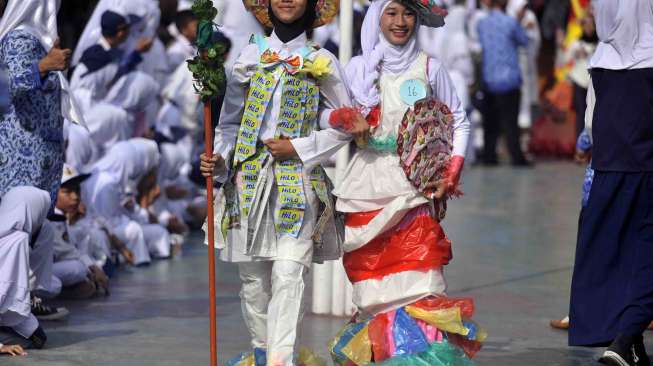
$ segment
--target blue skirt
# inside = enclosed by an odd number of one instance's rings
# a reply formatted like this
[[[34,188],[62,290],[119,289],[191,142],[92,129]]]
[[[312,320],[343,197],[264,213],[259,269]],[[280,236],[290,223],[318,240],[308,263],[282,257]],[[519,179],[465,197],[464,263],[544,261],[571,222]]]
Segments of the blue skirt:
[[[628,335],[641,334],[653,318],[653,173],[632,173],[596,171],[587,204],[581,215],[571,293],[569,346],[603,346],[610,343],[618,334],[623,333]]]

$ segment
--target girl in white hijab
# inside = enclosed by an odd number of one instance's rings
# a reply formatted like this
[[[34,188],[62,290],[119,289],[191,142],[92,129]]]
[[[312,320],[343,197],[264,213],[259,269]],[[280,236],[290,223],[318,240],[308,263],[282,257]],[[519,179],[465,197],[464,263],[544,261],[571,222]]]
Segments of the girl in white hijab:
[[[451,259],[451,246],[439,223],[441,217],[437,212],[438,201],[455,192],[463,164],[469,135],[469,121],[447,71],[439,59],[427,55],[420,47],[417,33],[420,26],[438,27],[444,25],[444,12],[429,1],[428,10],[411,1],[374,0],[371,4],[363,23],[361,36],[363,55],[352,59],[346,70],[354,99],[372,126],[368,145],[356,151],[339,186],[334,192],[337,197],[336,209],[345,214],[344,267],[353,286],[353,301],[358,309],[357,321],[384,321],[405,316],[408,322],[415,321],[405,311],[419,301],[436,302],[446,298],[443,268]],[[416,102],[430,96],[447,105],[452,112],[453,156],[447,174],[433,184],[437,187],[434,201],[415,187],[407,177],[397,152],[399,128],[405,115],[414,109]],[[416,353],[429,351],[429,355],[436,358],[447,350],[436,351],[439,342],[425,333],[412,336],[406,342],[422,342],[421,351],[384,349],[388,354],[365,348],[372,357],[364,360],[377,363],[396,356],[421,357]],[[449,346],[461,355],[459,344],[450,338]],[[409,359],[406,364],[434,363]],[[363,356],[365,352],[359,352],[354,358]],[[481,337],[470,341],[483,341]]]
[[[141,225],[129,217],[128,212],[122,205],[125,201],[127,190],[136,186],[139,180],[158,165],[159,155],[156,143],[152,141],[143,139],[132,139],[116,143],[104,157],[95,164],[92,170],[92,176],[82,184],[82,197],[86,204],[88,214],[98,220],[113,234],[126,244],[134,255],[134,265],[150,263],[150,256],[147,243]]]
[[[9,190],[2,198],[0,202],[0,247],[0,292],[0,325],[11,328],[27,340],[39,329],[38,321],[31,312],[29,276],[30,266],[30,241],[40,228],[45,219],[50,206],[49,193],[33,187],[16,187]]]
[[[428,201],[409,183],[399,164],[398,155],[382,151],[384,145],[395,140],[402,117],[411,105],[400,95],[401,84],[413,79],[423,95],[432,95],[448,105],[454,115],[454,130],[453,153],[461,162],[461,169],[469,136],[469,122],[449,76],[439,59],[425,55],[419,46],[417,30],[421,20],[418,16],[408,39],[401,45],[395,45],[386,39],[380,25],[380,21],[386,9],[399,3],[388,0],[377,0],[372,2],[364,20],[361,34],[363,55],[353,58],[346,69],[352,93],[356,102],[368,116],[378,113],[378,125],[372,128],[369,144],[380,148],[359,149],[353,157],[340,188],[333,193],[338,196],[337,209],[345,213],[376,210],[384,208],[368,229],[359,232],[347,231],[345,247],[346,252],[357,249],[398,222],[408,209],[424,204]]]
[[[90,169],[90,165],[94,162],[94,153],[97,149],[91,137],[90,131],[83,127],[73,124],[69,124],[67,131],[66,157],[65,162],[73,167],[78,171],[85,172]]]

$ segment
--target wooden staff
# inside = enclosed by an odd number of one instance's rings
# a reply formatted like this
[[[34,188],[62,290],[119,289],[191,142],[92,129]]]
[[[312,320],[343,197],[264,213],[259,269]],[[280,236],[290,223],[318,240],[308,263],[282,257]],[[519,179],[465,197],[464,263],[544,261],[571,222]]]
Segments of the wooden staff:
[[[210,310],[210,366],[217,366],[217,347],[216,296],[215,250],[214,237],[214,214],[213,205],[214,201],[213,196],[213,177],[206,177],[207,201],[207,217],[208,253]],[[209,157],[213,156],[213,144],[212,137],[213,129],[211,111],[211,101],[204,101],[204,108],[205,149],[205,154]]]

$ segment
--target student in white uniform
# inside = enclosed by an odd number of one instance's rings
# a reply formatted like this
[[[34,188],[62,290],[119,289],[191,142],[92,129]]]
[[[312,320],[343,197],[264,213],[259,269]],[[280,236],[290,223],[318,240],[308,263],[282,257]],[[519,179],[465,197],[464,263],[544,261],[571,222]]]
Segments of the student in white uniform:
[[[102,159],[95,164],[92,170],[92,176],[82,184],[82,195],[89,215],[96,220],[113,235],[126,244],[134,256],[134,265],[140,265],[149,263],[151,259],[142,226],[137,222],[129,218],[125,209],[122,205],[126,196],[127,187],[132,187],[158,164],[159,156],[156,144],[152,141],[138,138],[120,142],[113,146]]]
[[[157,181],[158,173],[155,167],[138,180],[136,188],[130,187],[128,191],[129,198],[127,198],[124,207],[127,209],[129,217],[141,225],[144,235],[151,257],[159,259],[170,258],[172,247],[181,245],[179,237],[171,238],[170,234],[164,226],[160,225],[158,219],[153,211],[153,206],[160,196],[161,191]]]
[[[89,130],[79,125],[73,124],[65,120],[65,130],[64,134],[66,150],[65,155],[65,163],[71,166],[78,171],[87,171],[94,161],[94,151],[98,148],[96,148],[90,133]]]
[[[331,184],[320,164],[351,140],[351,134],[331,128],[328,122],[332,110],[350,104],[350,99],[343,73],[336,58],[326,50],[317,48],[308,40],[306,31],[330,21],[337,14],[337,1],[273,0],[269,2],[252,1],[247,5],[261,23],[275,28],[270,37],[255,37],[255,42],[244,48],[234,64],[228,84],[219,124],[215,132],[214,158],[202,156],[202,171],[207,177],[217,172],[219,182],[225,182],[216,199],[216,215],[212,218],[216,225],[216,244],[222,260],[237,263],[242,283],[241,298],[244,319],[251,336],[253,349],[267,349],[268,365],[295,365],[298,348],[298,329],[303,307],[304,278],[313,260],[336,259],[339,255],[337,230],[333,218],[333,202],[330,193]],[[359,115],[354,122],[354,133],[364,139],[370,127]]]
[[[521,19],[521,24],[527,34],[529,41],[528,46],[519,49],[519,62],[521,70],[522,79],[520,109],[518,120],[519,128],[530,128],[532,124],[532,107],[539,104],[539,93],[538,80],[537,59],[539,52],[541,41],[541,37],[539,23],[534,12],[528,8],[528,4],[527,0],[510,0],[508,4],[507,13],[517,19]],[[522,12],[525,14],[520,18]]]
[[[178,12],[175,18],[175,25],[178,31],[178,33],[171,45],[167,48],[166,52],[168,59],[168,63],[173,71],[175,69],[180,65],[185,64],[185,61],[194,56],[196,52],[195,45],[198,21],[191,10],[183,10]]]
[[[81,54],[79,61],[73,73],[71,81],[71,86],[77,98],[81,102],[83,109],[87,111],[100,101],[107,101],[109,91],[113,88],[123,86],[118,81],[124,76],[136,71],[137,66],[143,62],[143,55],[150,49],[151,41],[144,39],[137,40],[133,51],[127,52],[122,48],[129,39],[131,28],[136,25],[129,23],[128,17],[107,9],[101,16],[100,25],[102,34],[96,43],[86,46],[80,42],[79,47],[86,47]]]
[[[11,332],[3,329],[0,333],[0,341],[10,338],[14,331],[15,340],[21,342],[24,347],[43,348],[47,338],[38,321],[31,311],[29,274],[30,268],[30,244],[41,228],[50,207],[50,195],[46,192],[33,187],[16,187],[9,190],[2,198],[0,202],[0,217],[4,218],[0,221],[0,276],[2,280],[0,284],[0,326],[10,328]]]
[[[58,193],[55,209],[55,215],[51,216],[47,225],[52,227],[51,237],[55,244],[54,255],[53,273],[61,281],[64,288],[64,293],[67,297],[80,298],[87,298],[93,296],[97,290],[105,291],[108,287],[108,277],[91,256],[93,253],[89,247],[88,241],[76,242],[78,238],[71,235],[67,220],[77,214],[81,200],[81,183],[91,176],[87,174],[80,174],[68,165],[64,164],[61,187]]]

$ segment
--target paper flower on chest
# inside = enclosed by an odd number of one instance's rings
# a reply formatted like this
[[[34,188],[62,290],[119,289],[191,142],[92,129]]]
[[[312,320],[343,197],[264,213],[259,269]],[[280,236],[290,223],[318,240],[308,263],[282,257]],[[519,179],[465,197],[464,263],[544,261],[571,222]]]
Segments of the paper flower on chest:
[[[309,60],[304,60],[304,67],[299,71],[307,73],[316,79],[320,79],[328,76],[331,72],[330,63],[331,65],[331,59],[321,55],[316,57],[313,61]]]
[[[444,103],[429,97],[416,102],[414,108],[407,111],[399,128],[397,140],[397,153],[400,158],[400,163],[409,181],[426,197],[434,200],[438,182],[447,181],[452,158],[453,144],[453,123],[454,119],[451,111]],[[460,193],[457,188],[453,187],[449,194],[456,195]]]

